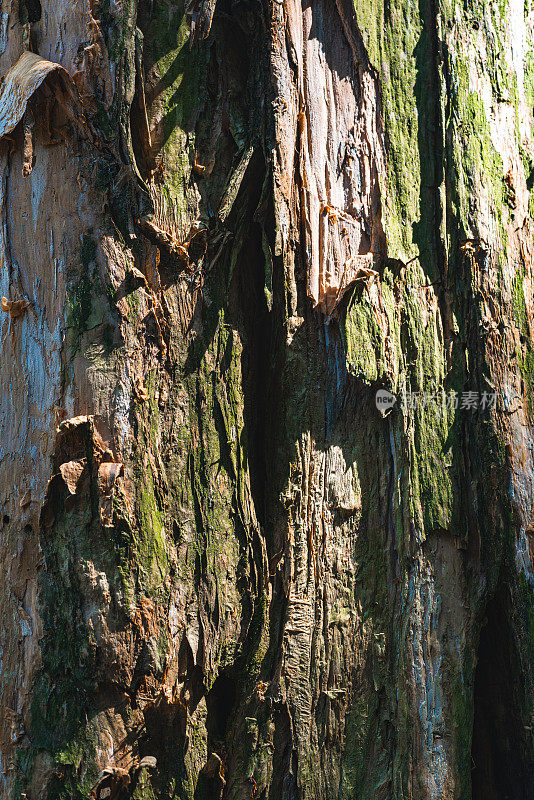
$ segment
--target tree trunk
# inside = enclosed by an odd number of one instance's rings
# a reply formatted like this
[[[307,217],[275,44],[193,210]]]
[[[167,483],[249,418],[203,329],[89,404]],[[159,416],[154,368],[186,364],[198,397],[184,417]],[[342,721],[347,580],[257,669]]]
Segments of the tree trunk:
[[[147,800],[523,800],[534,797],[534,242],[534,14],[530,0],[353,0],[190,0],[31,0],[3,0],[0,15],[0,292],[2,304],[0,391],[0,773],[3,798]]]

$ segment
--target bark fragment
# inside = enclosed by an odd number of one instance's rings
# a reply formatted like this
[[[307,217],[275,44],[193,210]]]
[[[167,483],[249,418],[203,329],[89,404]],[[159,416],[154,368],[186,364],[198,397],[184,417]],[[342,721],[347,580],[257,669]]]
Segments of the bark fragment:
[[[4,297],[1,298],[1,308],[5,313],[9,313],[11,319],[13,320],[22,316],[31,304],[26,299],[12,300],[11,301]]]
[[[45,80],[51,73],[58,72],[63,80],[67,93],[73,91],[72,81],[66,70],[59,63],[53,63],[32,52],[27,51],[21,55],[17,63],[13,65],[3,77],[0,89],[0,137],[9,134],[23,117],[29,100]]]

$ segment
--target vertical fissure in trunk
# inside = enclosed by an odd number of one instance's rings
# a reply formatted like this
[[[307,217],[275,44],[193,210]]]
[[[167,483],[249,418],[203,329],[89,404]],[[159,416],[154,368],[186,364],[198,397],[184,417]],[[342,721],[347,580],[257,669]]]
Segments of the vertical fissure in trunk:
[[[480,635],[474,684],[474,709],[472,743],[472,800],[523,800],[532,797],[534,782],[534,762],[532,757],[531,732],[525,724],[524,713],[526,700],[519,656],[510,620],[513,616],[510,599],[510,591],[506,583],[501,582],[486,608],[485,620]]]

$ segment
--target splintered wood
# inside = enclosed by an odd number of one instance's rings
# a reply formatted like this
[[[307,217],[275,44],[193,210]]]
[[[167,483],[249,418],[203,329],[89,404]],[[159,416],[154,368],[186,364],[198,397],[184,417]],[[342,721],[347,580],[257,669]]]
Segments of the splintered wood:
[[[348,287],[362,275],[357,258],[367,255],[369,267],[385,253],[385,239],[381,222],[381,185],[385,184],[385,146],[380,113],[378,80],[368,60],[350,3],[318,0],[307,4],[287,0],[282,4],[273,4],[273,28],[276,32],[271,58],[280,98],[276,112],[277,150],[275,164],[275,185],[278,232],[277,249],[281,255],[292,248],[292,232],[299,227],[304,244],[308,294],[324,313],[330,314]]]

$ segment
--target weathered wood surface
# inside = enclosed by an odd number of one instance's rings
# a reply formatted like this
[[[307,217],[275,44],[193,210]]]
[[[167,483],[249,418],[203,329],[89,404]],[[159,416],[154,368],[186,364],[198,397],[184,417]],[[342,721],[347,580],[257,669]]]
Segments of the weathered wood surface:
[[[534,522],[532,411],[534,396],[532,193],[534,181],[534,13],[523,0],[479,3],[346,0],[175,3],[165,0],[3,0],[0,15],[0,235],[0,786],[4,798],[213,798],[272,800],[526,798],[533,784]],[[402,394],[460,395],[458,406],[432,401],[381,415],[374,404],[378,388]],[[487,397],[476,409],[462,407],[461,394]]]

